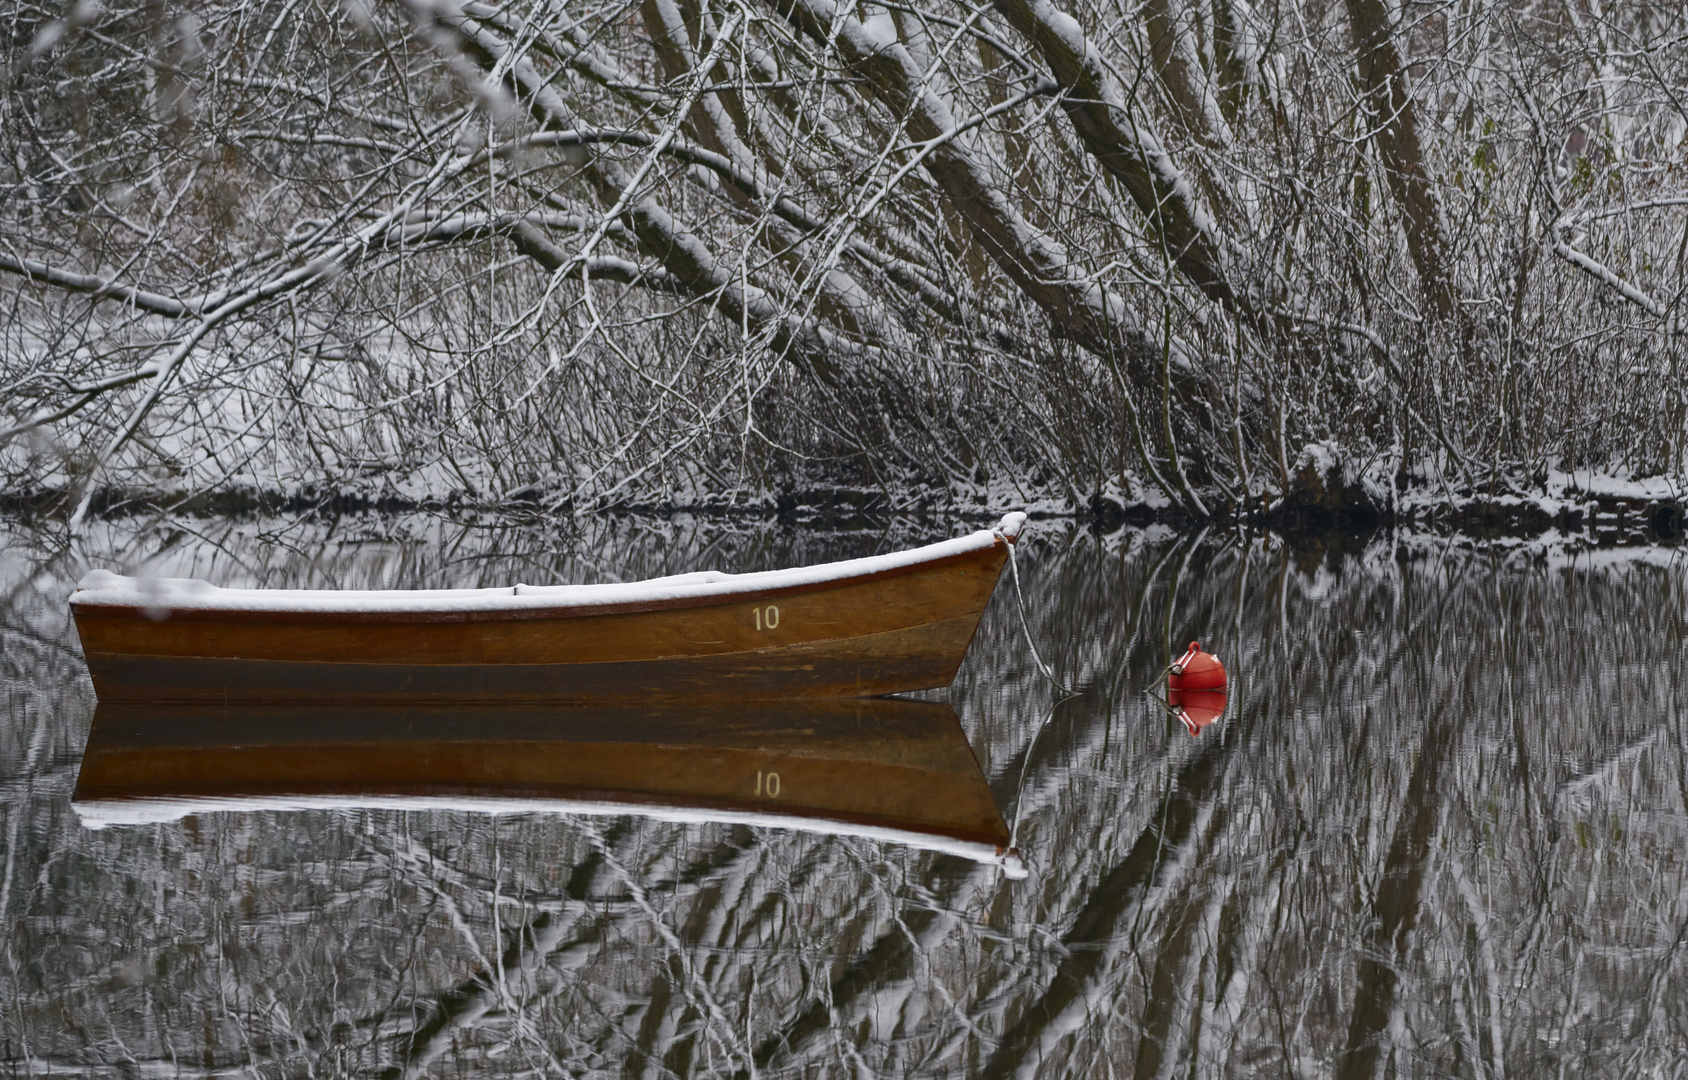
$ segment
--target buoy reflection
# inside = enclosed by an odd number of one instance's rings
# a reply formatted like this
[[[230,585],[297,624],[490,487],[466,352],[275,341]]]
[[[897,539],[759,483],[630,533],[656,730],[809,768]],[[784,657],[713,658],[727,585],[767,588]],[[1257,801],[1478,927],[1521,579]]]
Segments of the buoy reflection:
[[[1199,735],[1202,730],[1222,717],[1227,707],[1227,690],[1221,689],[1172,689],[1168,691],[1168,703],[1175,712],[1177,717],[1192,737]]]

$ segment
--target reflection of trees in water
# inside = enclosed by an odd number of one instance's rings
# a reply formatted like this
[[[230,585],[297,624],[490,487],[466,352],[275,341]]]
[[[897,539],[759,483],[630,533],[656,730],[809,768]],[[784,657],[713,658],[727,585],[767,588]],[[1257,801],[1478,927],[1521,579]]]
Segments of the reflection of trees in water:
[[[1683,1041],[1683,744],[1675,672],[1685,587],[1679,570],[1638,560],[1571,570],[1457,550],[1399,562],[1387,546],[1330,554],[1131,534],[1110,542],[1049,530],[1029,538],[1024,563],[1035,632],[1080,694],[1050,710],[1004,593],[990,613],[953,698],[1034,866],[1030,882],[1003,883],[990,868],[888,846],[726,826],[386,812],[213,815],[157,827],[81,831],[67,802],[89,706],[63,597],[75,569],[14,533],[3,573],[6,722],[0,731],[6,961],[0,965],[0,1049],[11,1071],[253,1068],[264,1075],[487,1070],[663,1076],[708,1073],[1054,1075],[1081,1073],[1583,1074],[1664,1065]],[[875,550],[927,537],[914,525],[874,535],[692,530],[622,521],[574,541],[544,533],[390,523],[383,543],[323,544],[348,526],[296,528],[290,545],[255,541],[255,524],[190,538],[112,532],[112,553],[173,544],[168,566],[271,583],[412,584],[653,573],[705,564],[737,569]],[[1199,631],[1233,671],[1237,711],[1194,741],[1137,694],[1165,664],[1169,628],[1175,642]]]

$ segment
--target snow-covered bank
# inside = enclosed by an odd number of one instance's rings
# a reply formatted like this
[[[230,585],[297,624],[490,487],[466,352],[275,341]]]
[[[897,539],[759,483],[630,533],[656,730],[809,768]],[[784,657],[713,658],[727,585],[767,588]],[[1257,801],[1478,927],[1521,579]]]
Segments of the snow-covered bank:
[[[1580,537],[1606,544],[1675,543],[1683,536],[1688,477],[1635,477],[1587,470],[1541,469],[1533,475],[1498,469],[1487,475],[1457,474],[1425,464],[1409,471],[1383,458],[1357,463],[1325,442],[1305,446],[1283,484],[1241,500],[1222,490],[1202,493],[1211,515],[1204,518],[1137,484],[1113,485],[1090,500],[1086,514],[1105,528],[1154,522],[1183,526],[1205,522],[1248,525],[1292,533],[1386,529],[1492,538]]]
[[[1208,518],[1194,515],[1164,498],[1112,486],[1087,498],[1006,486],[967,491],[916,490],[899,494],[853,488],[633,502],[600,508],[546,507],[536,499],[477,500],[453,493],[441,498],[354,490],[335,493],[228,491],[188,496],[181,493],[101,493],[83,533],[124,529],[123,521],[248,522],[254,527],[292,529],[292,523],[432,521],[471,528],[545,528],[569,536],[595,533],[614,520],[637,527],[739,531],[778,527],[929,537],[990,525],[1007,509],[1022,508],[1043,527],[1080,528],[1105,536],[1124,532],[1169,536],[1205,528],[1280,533],[1298,542],[1332,535],[1419,538],[1438,544],[1452,538],[1519,549],[1564,551],[1655,546],[1673,550],[1683,537],[1688,484],[1663,478],[1634,480],[1597,474],[1553,472],[1539,488],[1488,491],[1414,486],[1396,492],[1375,484],[1343,483],[1338,475],[1322,486],[1300,485],[1287,497],[1263,497],[1239,506],[1214,493]],[[0,495],[0,515],[31,531],[62,533],[68,510],[61,491]]]
[[[982,528],[1009,509],[1022,509],[1035,519],[1071,519],[1104,534],[1126,526],[1180,529],[1241,526],[1297,535],[1388,530],[1492,539],[1566,538],[1599,545],[1674,544],[1683,537],[1688,516],[1688,477],[1641,477],[1582,469],[1496,469],[1490,475],[1458,474],[1427,461],[1407,470],[1385,456],[1358,461],[1326,441],[1305,445],[1284,478],[1257,478],[1247,494],[1209,484],[1195,487],[1205,514],[1178,503],[1131,471],[1085,492],[1047,479],[1003,474],[942,484],[905,478],[882,486],[813,482],[781,489],[677,484],[608,501],[578,502],[561,486],[530,485],[501,493],[453,488],[434,475],[356,477],[330,487],[306,486],[284,490],[231,486],[195,493],[159,487],[127,491],[101,489],[90,501],[93,516],[182,515],[195,518],[430,515],[453,521],[514,523],[587,520],[603,515],[643,518],[822,524],[825,528],[879,528],[896,521],[969,523]],[[0,514],[48,523],[68,516],[69,488],[46,487],[0,494]]]

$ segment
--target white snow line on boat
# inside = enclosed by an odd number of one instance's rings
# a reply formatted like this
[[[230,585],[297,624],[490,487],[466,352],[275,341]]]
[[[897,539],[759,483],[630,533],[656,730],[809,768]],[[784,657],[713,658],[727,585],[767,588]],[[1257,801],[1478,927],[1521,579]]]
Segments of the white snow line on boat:
[[[734,575],[710,570],[629,583],[547,586],[520,585],[483,589],[419,590],[323,590],[222,588],[198,579],[127,577],[96,569],[83,577],[71,602],[86,606],[141,607],[151,609],[353,613],[372,612],[504,611],[561,607],[590,607],[672,600],[729,597],[735,594],[818,585],[908,568],[993,547],[1000,540],[1011,543],[1019,534],[1026,515],[1012,512],[994,528],[908,550],[812,566]]]
[[[992,844],[959,840],[890,827],[844,822],[826,818],[728,810],[705,810],[561,798],[515,798],[438,796],[358,795],[266,795],[248,796],[115,798],[74,801],[72,805],[86,829],[161,823],[207,813],[369,809],[415,811],[460,811],[496,815],[531,813],[594,816],[629,815],[681,824],[738,824],[896,843],[913,848],[955,855],[980,863],[1001,865],[1010,876],[1016,876],[1017,853],[1004,853]]]

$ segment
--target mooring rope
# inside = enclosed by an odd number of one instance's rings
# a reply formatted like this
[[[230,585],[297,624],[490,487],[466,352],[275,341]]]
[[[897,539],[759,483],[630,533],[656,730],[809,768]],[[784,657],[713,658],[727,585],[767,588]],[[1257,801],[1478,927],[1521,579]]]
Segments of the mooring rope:
[[[1053,686],[1063,694],[1071,695],[1075,692],[1057,679],[1052,669],[1043,659],[1030,632],[1029,625],[1015,554],[1015,544],[1010,541],[1007,545],[1012,576],[1016,597],[1017,608],[1025,639],[1040,670]]]
[[[1032,759],[1032,753],[1046,728],[1053,719],[1057,708],[1065,698],[1052,703],[1048,713],[1040,723],[1026,747],[1020,776],[1016,786],[1014,819],[1010,828],[1009,850],[1018,851],[1017,839],[1024,808],[1024,787]]]

